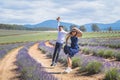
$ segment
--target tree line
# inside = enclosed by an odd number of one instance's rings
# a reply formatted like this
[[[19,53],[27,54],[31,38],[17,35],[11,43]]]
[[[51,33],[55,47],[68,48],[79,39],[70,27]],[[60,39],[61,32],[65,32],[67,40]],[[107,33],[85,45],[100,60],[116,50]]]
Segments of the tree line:
[[[0,29],[13,30],[24,30],[29,29],[21,25],[11,24],[0,24]]]
[[[97,24],[93,24],[92,23],[91,28],[93,32],[97,32],[102,31]],[[87,32],[87,30],[85,26],[83,25],[82,24],[79,28],[81,31],[86,32]],[[112,27],[111,26],[106,29],[104,30],[107,31],[113,31]],[[73,27],[78,27],[75,25],[71,25],[70,27],[70,31]]]
[[[41,31],[50,30],[57,30],[54,28],[47,27],[43,27],[29,28],[22,25],[10,24],[0,24],[0,29],[13,30],[37,30]],[[97,24],[93,24],[92,23],[91,28],[93,32],[97,32],[101,31],[101,30]],[[79,26],[79,29],[84,32],[88,31],[87,30],[85,26],[84,25],[80,25],[82,26]],[[113,31],[112,28],[113,27],[110,27],[106,30],[109,31]],[[78,27],[75,25],[71,25],[70,28],[71,31],[72,27]],[[68,31],[68,29],[66,26],[65,29],[66,30]]]
[[[56,30],[53,28],[46,27],[42,27],[30,28],[26,27],[22,25],[10,24],[0,24],[0,29],[11,30],[30,30],[41,31],[52,30]]]

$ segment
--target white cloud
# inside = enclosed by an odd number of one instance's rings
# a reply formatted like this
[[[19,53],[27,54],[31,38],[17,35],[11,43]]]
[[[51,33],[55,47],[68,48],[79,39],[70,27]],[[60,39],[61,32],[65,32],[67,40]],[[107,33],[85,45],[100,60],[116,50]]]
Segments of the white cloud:
[[[119,9],[120,5],[120,1],[118,0],[83,0],[71,0],[73,1],[65,0],[64,1],[58,0],[60,1],[54,0],[20,0],[22,1],[16,0],[7,0],[5,1],[0,1],[0,23],[12,23],[25,24],[29,23],[31,24],[38,23],[45,20],[50,19],[54,19],[58,16],[61,16],[62,20],[68,22],[72,22],[76,24],[84,24],[88,23],[97,22],[108,23],[113,22],[120,19],[120,13]]]

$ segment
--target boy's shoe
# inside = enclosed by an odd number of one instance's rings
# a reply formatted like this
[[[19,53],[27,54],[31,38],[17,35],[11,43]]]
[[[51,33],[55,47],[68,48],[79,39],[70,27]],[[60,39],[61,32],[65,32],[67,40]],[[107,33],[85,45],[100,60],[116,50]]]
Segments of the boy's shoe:
[[[55,67],[56,65],[56,63],[53,63],[49,66]]]
[[[64,72],[67,73],[69,73],[73,70],[69,67],[67,68],[66,68]]]

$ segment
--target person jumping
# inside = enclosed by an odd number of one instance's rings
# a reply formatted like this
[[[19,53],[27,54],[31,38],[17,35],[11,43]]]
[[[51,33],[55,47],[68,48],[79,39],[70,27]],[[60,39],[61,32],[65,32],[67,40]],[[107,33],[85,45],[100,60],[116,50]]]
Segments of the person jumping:
[[[74,27],[68,35],[66,39],[66,45],[64,47],[64,51],[67,56],[67,67],[64,72],[69,73],[72,71],[72,59],[71,59],[75,54],[79,52],[79,48],[78,41],[79,37],[83,36],[82,35],[82,33],[78,28]],[[69,37],[71,41],[71,46],[68,46],[68,41]]]
[[[56,66],[56,65],[58,61],[60,51],[65,40],[65,35],[66,37],[67,32],[64,30],[62,25],[60,25],[60,17],[57,18],[58,28],[58,35],[55,47],[52,59],[52,63],[51,66]]]

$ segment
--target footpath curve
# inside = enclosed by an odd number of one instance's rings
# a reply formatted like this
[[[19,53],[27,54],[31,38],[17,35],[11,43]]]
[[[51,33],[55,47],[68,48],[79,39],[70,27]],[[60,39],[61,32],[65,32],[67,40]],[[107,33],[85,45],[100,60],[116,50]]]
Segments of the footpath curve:
[[[19,74],[16,72],[17,66],[15,64],[16,60],[16,56],[18,53],[18,51],[22,48],[16,48],[12,50],[8,53],[6,55],[0,62],[0,80],[19,80],[18,76],[19,78]]]
[[[39,45],[37,42],[36,44],[32,46],[29,50],[29,55],[38,62],[42,64],[43,67],[44,65],[45,70],[49,73],[53,75],[59,79],[60,80],[102,80],[98,77],[101,77],[99,75],[87,76],[79,76],[81,75],[77,74],[77,70],[75,69],[74,68],[72,72],[68,74],[64,74],[63,72],[66,67],[64,66],[60,63],[59,62],[55,68],[54,66],[54,68],[50,66],[51,62],[51,59],[46,56],[46,54],[44,54],[38,49],[38,45]],[[50,48],[50,44],[48,42],[44,44],[46,44],[47,46],[47,43]],[[53,47],[52,45],[51,47]]]

